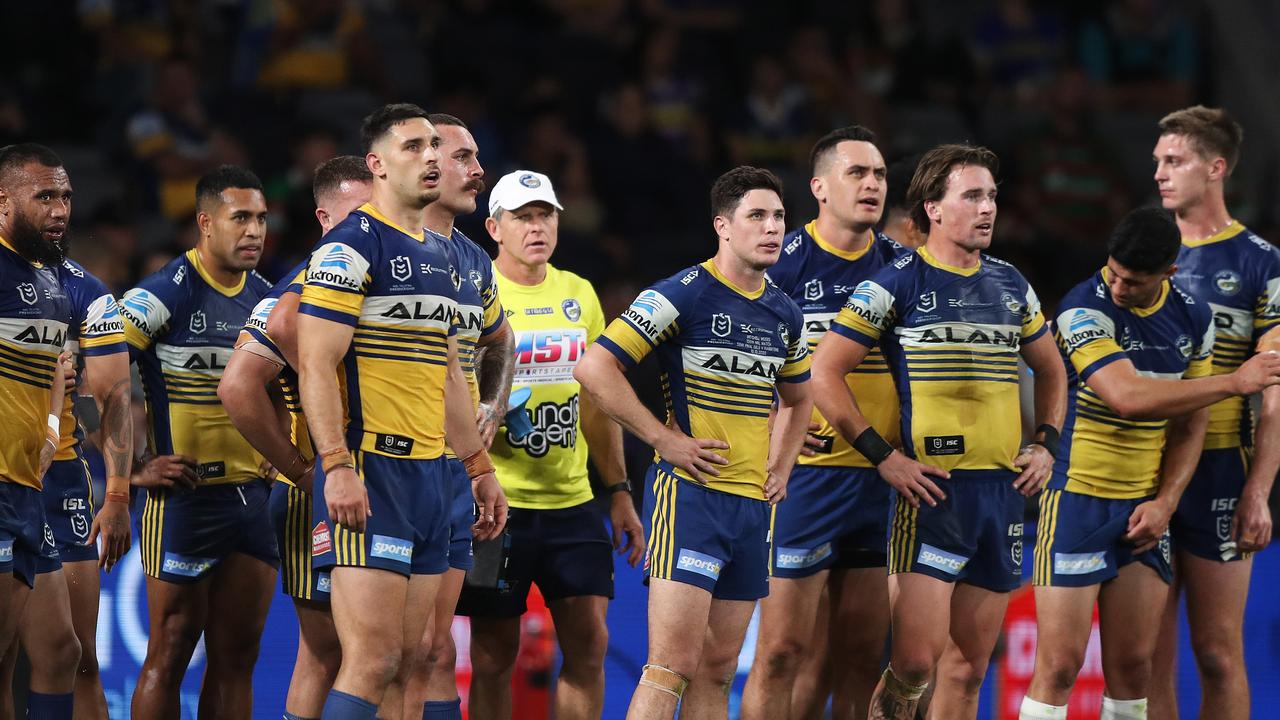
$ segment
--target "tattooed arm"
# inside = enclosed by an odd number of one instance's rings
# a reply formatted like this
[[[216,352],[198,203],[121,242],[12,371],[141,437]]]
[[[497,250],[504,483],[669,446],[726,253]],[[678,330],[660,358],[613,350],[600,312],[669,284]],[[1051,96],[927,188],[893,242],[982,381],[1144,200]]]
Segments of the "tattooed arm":
[[[106,499],[95,516],[87,544],[93,544],[100,535],[103,541],[98,564],[108,571],[130,548],[132,539],[129,512],[129,490],[134,448],[132,412],[130,405],[131,380],[128,353],[117,353],[108,355],[90,355],[85,357],[85,386],[99,404],[101,421],[100,445],[105,461],[107,478]]]
[[[515,335],[505,318],[497,330],[481,337],[478,344],[476,364],[480,398],[480,403],[477,409],[477,422],[485,448],[490,447],[498,427],[506,413],[507,401],[510,392],[514,365]]]

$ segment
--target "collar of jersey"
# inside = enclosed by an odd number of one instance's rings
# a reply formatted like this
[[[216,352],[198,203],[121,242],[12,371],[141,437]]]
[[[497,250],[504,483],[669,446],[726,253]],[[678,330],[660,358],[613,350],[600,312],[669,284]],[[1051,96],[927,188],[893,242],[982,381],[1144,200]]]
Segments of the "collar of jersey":
[[[36,268],[43,268],[43,263],[26,260],[7,239],[0,235],[0,245],[10,250],[16,255]]]
[[[407,230],[394,223],[370,203],[366,203],[357,209],[367,214],[382,223],[392,228],[421,242],[425,240],[425,229],[415,233]]]
[[[922,245],[917,252],[923,261],[942,270],[967,277],[974,275],[981,269],[981,259],[976,266],[968,268],[963,268],[946,264],[937,259],[928,251],[927,247]]]
[[[876,240],[874,232],[864,247],[855,251],[846,251],[831,245],[821,237],[817,229],[817,219],[804,226],[804,230],[808,233],[818,247],[829,253],[848,261],[855,261],[866,255]]]
[[[556,268],[549,262],[545,264],[545,270],[544,279],[539,283],[532,285],[525,285],[517,282],[502,273],[495,262],[491,262],[492,269],[495,276],[500,277],[509,284],[510,292],[525,293],[538,293],[552,281],[554,274],[558,272]],[[509,292],[505,287],[501,292]]]
[[[197,250],[193,249],[185,253],[187,258],[201,278],[211,287],[225,296],[232,297],[238,294],[244,287],[248,273],[240,272],[240,279],[235,286],[227,286],[220,283],[208,272],[202,263]]]
[[[1231,223],[1221,231],[1209,237],[1198,239],[1194,239],[1182,238],[1182,244],[1187,247],[1199,247],[1229,239],[1236,236],[1246,228],[1237,220]]]
[[[768,282],[762,280],[761,285],[756,291],[750,291],[739,287],[722,274],[715,266],[713,260],[708,260],[701,264],[713,277],[730,289],[752,301],[762,296]]]
[[[1163,306],[1169,294],[1171,283],[1167,279],[1162,282],[1159,294],[1157,300],[1150,307],[1142,308],[1134,307],[1126,309],[1139,317],[1148,317],[1159,311]],[[1110,273],[1109,268],[1104,266],[1101,270],[1101,275],[1105,286],[1109,284]],[[1110,294],[1108,290],[1108,298]]]

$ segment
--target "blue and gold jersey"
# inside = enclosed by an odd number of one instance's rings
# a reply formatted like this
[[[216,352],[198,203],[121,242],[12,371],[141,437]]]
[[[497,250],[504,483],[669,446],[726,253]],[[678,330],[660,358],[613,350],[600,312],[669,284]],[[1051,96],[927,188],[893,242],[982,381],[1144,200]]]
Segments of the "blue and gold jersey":
[[[202,484],[240,483],[259,476],[260,457],[233,426],[217,395],[217,387],[240,330],[256,304],[271,289],[268,281],[254,271],[244,273],[236,286],[223,286],[205,269],[195,249],[181,255],[125,293],[120,304],[125,336],[140,370],[147,404],[149,450],[155,454],[180,454],[195,458]]]
[[[907,251],[883,234],[877,232],[867,247],[855,252],[847,252],[831,246],[819,235],[815,221],[787,235],[779,262],[767,272],[770,279],[799,305],[803,313],[810,350],[814,350],[856,286]],[[873,347],[859,367],[846,376],[846,381],[870,424],[893,446],[900,445],[900,420],[896,390],[886,360],[878,347]],[[825,419],[815,406],[812,421],[820,426],[814,434],[823,440],[824,446],[812,457],[801,455],[798,464],[831,467],[872,467],[869,461],[852,447]]]
[[[448,361],[448,338],[456,333],[457,292],[461,281],[442,248],[435,242],[426,242],[424,232],[411,232],[395,225],[370,204],[363,205],[325,236],[311,254],[298,312],[354,326],[353,340],[338,372],[347,402],[347,441],[349,449],[408,459],[434,459],[444,453],[444,392]]]
[[[893,375],[900,400],[904,449],[909,456],[949,471],[1013,471],[1021,433],[1018,381],[1018,360],[1021,344],[1035,340],[1047,330],[1037,296],[1022,275],[1007,262],[983,255],[975,268],[945,266],[922,247],[914,254],[906,254],[857,287],[832,324],[831,330],[868,347],[881,346]]]
[[[1194,241],[1185,239],[1177,260],[1176,282],[1197,300],[1208,304],[1213,313],[1216,331],[1212,374],[1230,374],[1253,354],[1258,340],[1270,330],[1280,324],[1280,250],[1251,232],[1238,222],[1233,223],[1212,237]],[[1249,405],[1243,397],[1232,397],[1211,405],[1209,426],[1204,449],[1234,448],[1252,445],[1253,424]]]
[[[101,281],[72,260],[65,259],[57,269],[59,279],[71,303],[72,317],[66,340],[66,350],[72,354],[74,363],[78,364],[80,356],[101,356],[129,352],[124,335],[124,323],[114,297]],[[77,457],[76,447],[83,439],[83,433],[72,411],[72,399],[73,387],[68,386],[61,419],[59,447],[54,460],[71,460]]]
[[[497,331],[504,319],[491,258],[477,244],[455,228],[448,239],[427,229],[428,237],[443,248],[461,280],[458,291],[457,339],[459,359],[471,393],[473,403],[478,405],[480,398],[475,359],[479,340]]]
[[[710,489],[761,500],[767,472],[769,417],[777,382],[802,382],[809,378],[810,359],[801,312],[794,302],[767,280],[755,292],[736,287],[708,261],[658,282],[640,294],[626,311],[608,326],[597,341],[630,368],[651,352],[658,352],[669,424],[694,438],[717,439],[729,443],[729,449],[719,451],[730,463],[718,467],[720,476],[708,479]],[[655,457],[660,469],[687,479],[686,473]]]
[[[1148,308],[1118,308],[1112,301],[1107,282],[1107,268],[1070,290],[1060,303],[1054,336],[1066,362],[1068,378],[1068,403],[1060,450],[1049,487],[1110,499],[1130,499],[1150,496],[1158,489],[1160,468],[1165,442],[1166,420],[1133,420],[1120,417],[1087,384],[1092,374],[1114,362],[1127,358],[1141,376],[1164,379],[1196,378],[1211,375],[1214,330],[1211,312],[1205,303],[1198,303],[1168,280],[1162,284],[1157,302]]]
[[[39,456],[45,441],[53,378],[72,320],[71,301],[59,280],[57,269],[28,261],[4,238],[0,236],[0,394],[4,409],[0,416],[0,480],[40,489]]]

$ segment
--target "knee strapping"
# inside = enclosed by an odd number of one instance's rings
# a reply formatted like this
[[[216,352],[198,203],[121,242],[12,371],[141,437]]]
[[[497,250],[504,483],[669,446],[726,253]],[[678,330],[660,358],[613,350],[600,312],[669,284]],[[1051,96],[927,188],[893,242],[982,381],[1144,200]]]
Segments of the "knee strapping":
[[[670,694],[680,700],[689,683],[689,678],[660,665],[646,664],[643,669],[639,684]]]

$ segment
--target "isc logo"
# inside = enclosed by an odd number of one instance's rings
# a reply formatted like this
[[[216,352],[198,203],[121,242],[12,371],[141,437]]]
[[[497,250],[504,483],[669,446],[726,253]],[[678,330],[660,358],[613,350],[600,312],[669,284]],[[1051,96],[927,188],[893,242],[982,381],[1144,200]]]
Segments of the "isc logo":
[[[520,365],[543,364],[576,364],[585,349],[587,332],[579,327],[566,330],[553,330],[521,332],[514,352],[516,363]]]

